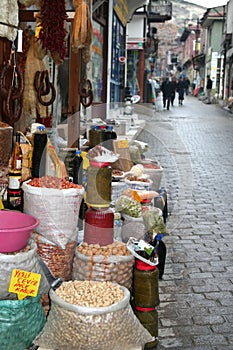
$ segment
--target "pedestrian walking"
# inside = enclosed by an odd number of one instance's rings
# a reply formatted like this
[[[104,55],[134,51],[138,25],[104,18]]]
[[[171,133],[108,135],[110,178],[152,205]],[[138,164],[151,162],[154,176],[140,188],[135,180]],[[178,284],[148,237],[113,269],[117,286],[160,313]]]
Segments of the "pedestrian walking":
[[[211,95],[212,85],[212,81],[209,75],[207,75],[207,82],[206,86],[207,94],[207,104],[211,104]]]
[[[166,107],[168,111],[170,107],[172,88],[171,82],[167,76],[166,79],[162,82],[161,89],[163,96],[163,106],[164,110]]]
[[[188,95],[189,95],[190,80],[186,77],[184,80],[185,94]]]
[[[184,81],[182,77],[180,77],[178,82],[177,85],[177,89],[178,95],[179,105],[182,105],[183,103],[184,98],[185,86]]]
[[[174,103],[176,93],[177,83],[177,82],[175,77],[172,77],[171,86],[171,104],[173,107]]]
[[[151,84],[152,96],[152,101],[153,107],[156,111],[157,107],[157,102],[156,100],[158,96],[158,91],[159,93],[160,86],[157,80],[152,77],[148,79],[149,83]]]

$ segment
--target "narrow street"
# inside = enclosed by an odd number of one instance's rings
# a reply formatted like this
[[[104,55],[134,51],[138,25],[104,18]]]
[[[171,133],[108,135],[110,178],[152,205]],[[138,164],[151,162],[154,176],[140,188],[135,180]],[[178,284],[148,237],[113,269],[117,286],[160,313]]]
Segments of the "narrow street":
[[[161,95],[158,102],[159,106],[157,111],[152,110],[152,105],[135,105],[135,112],[139,117],[147,122],[137,139],[149,143],[150,150],[146,154],[147,158],[156,159],[164,168],[163,183],[168,192],[168,206],[169,214],[167,226],[171,236],[163,238],[167,248],[167,257],[164,277],[160,284],[160,305],[158,309],[159,319],[159,342],[158,350],[224,350],[233,349],[233,214],[233,203],[232,199],[233,191],[233,162],[232,158],[233,148],[233,115],[216,105],[207,105],[192,96],[185,96],[184,105],[179,107],[176,96],[175,105],[168,111],[162,109]]]

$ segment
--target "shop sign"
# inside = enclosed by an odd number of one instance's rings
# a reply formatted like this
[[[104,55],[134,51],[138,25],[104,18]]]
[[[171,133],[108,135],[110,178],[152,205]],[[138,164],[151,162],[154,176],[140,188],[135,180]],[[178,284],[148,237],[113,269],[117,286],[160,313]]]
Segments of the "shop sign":
[[[143,48],[143,43],[141,42],[137,42],[139,43],[127,43],[127,50],[142,50]]]
[[[129,12],[127,4],[125,0],[114,0],[114,9],[121,22],[124,25],[122,26],[126,26]]]
[[[122,64],[122,65],[126,63],[126,57],[122,56],[120,56],[119,59],[120,64]]]

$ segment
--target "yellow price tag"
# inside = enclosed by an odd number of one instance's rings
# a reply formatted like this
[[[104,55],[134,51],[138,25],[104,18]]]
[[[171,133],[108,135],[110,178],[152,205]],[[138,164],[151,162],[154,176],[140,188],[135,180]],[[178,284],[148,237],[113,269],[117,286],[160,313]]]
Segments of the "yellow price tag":
[[[14,293],[18,294],[18,299],[21,300],[28,296],[31,296],[36,297],[37,295],[41,277],[41,274],[39,274],[31,272],[23,271],[25,270],[14,269],[12,272],[10,283],[8,291]]]
[[[129,146],[128,140],[118,140],[117,143],[118,148],[120,149],[121,147],[121,149],[124,148],[128,148]]]
[[[0,210],[4,209],[4,207],[1,197],[0,200]]]

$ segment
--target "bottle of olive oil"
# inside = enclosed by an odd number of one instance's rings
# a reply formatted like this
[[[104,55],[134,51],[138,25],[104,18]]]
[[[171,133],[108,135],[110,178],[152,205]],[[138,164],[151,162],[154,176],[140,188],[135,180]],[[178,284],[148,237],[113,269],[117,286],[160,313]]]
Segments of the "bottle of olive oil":
[[[21,186],[22,172],[22,156],[23,158],[22,150],[20,144],[20,135],[17,131],[16,136],[16,138],[12,154],[11,161],[11,166],[9,172],[9,179],[7,191],[7,208],[13,210],[17,210],[22,211],[23,198]]]

